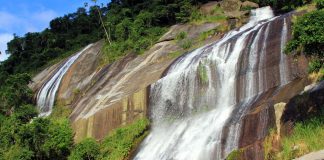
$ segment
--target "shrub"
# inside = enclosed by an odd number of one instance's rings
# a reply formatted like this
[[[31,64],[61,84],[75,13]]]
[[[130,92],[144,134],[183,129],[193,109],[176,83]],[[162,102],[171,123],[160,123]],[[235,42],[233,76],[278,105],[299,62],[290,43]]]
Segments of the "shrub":
[[[85,139],[75,146],[75,147],[72,151],[71,155],[67,158],[70,160],[94,160],[98,158],[100,154],[99,145],[95,140],[91,138],[86,138],[88,139]]]
[[[192,44],[191,40],[187,40],[183,42],[182,41],[181,46],[183,49],[187,49],[191,48]]]
[[[187,38],[187,33],[183,31],[182,31],[176,35],[176,40],[182,40],[186,38]]]
[[[6,160],[32,160],[33,158],[33,152],[29,150],[26,148],[25,148],[15,145],[16,146],[12,146],[9,150],[4,153],[3,158]]]
[[[317,0],[315,1],[316,3],[316,8],[319,9],[323,9],[324,7],[324,0]]]
[[[241,158],[240,157],[243,151],[244,150],[236,150],[232,151],[227,157],[226,160],[241,160]]]
[[[147,130],[149,125],[149,120],[147,119],[141,119],[131,124],[121,128],[117,129],[105,138],[101,146],[101,150],[102,156],[103,159],[112,160],[121,160],[126,158],[129,154],[132,148],[138,144],[147,134]]]
[[[321,62],[321,60],[317,60],[319,59],[315,60],[314,60],[309,63],[308,72],[310,73],[314,72],[318,72],[323,66],[324,68],[324,66]]]
[[[297,18],[297,22],[293,25],[293,37],[291,41],[287,44],[286,48],[286,52],[289,53],[296,51],[299,53],[302,52],[306,53],[308,55],[323,56],[324,54],[324,21],[324,10],[320,10],[305,14],[304,16],[300,17]]]

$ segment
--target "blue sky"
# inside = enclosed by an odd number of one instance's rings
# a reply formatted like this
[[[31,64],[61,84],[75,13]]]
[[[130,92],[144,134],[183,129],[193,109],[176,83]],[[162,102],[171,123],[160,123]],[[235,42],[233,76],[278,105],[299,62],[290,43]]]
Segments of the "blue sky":
[[[6,46],[7,42],[13,38],[13,34],[15,33],[20,36],[22,36],[28,32],[38,32],[43,30],[49,26],[49,22],[54,18],[60,16],[76,11],[78,7],[83,7],[85,2],[92,3],[90,0],[0,0],[0,50],[2,54],[0,56],[0,61],[6,59],[8,55],[5,55]],[[110,0],[98,0],[99,5],[101,3],[107,4]]]

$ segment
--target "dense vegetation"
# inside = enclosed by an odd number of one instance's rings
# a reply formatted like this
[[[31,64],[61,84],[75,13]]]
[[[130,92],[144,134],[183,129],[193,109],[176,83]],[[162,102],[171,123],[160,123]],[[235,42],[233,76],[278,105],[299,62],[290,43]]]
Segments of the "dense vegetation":
[[[53,19],[50,23],[50,27],[39,33],[27,33],[25,36],[21,37],[15,35],[13,40],[8,43],[8,48],[7,53],[11,55],[7,60],[2,63],[0,69],[4,72],[11,74],[38,71],[41,67],[45,65],[50,61],[60,56],[64,56],[68,51],[72,51],[70,54],[74,52],[78,49],[92,42],[94,42],[102,38],[102,30],[100,27],[100,23],[98,19],[98,12],[94,7],[90,7],[89,12],[84,8],[80,8],[74,13],[68,14],[62,17]],[[107,7],[101,7],[102,14],[106,14],[107,10]]]
[[[144,139],[148,132],[147,132],[149,125],[149,119],[140,119],[131,124],[121,128],[117,129],[107,136],[101,143],[97,143],[94,139],[89,138],[84,140],[76,145],[68,159],[70,160],[91,159],[117,160],[122,160],[127,158],[135,147]]]
[[[317,0],[316,3],[317,10],[307,13],[300,17],[299,16],[293,26],[293,37],[291,41],[287,44],[286,51],[288,53],[292,53],[299,54],[303,53],[310,57],[312,60],[309,65],[309,72],[320,72],[321,75],[320,80],[324,80],[324,22],[324,11],[323,7],[324,1],[322,0]]]
[[[184,23],[189,21],[192,13],[195,9],[196,5],[207,2],[207,0],[167,0],[169,1],[161,0],[139,0],[133,1],[113,0],[108,7],[108,12],[106,18],[106,24],[110,32],[110,36],[112,40],[111,44],[107,43],[104,49],[105,53],[103,57],[105,64],[116,60],[130,53],[140,54],[144,52],[144,50],[153,45],[166,30],[166,27],[176,23]]]
[[[257,3],[261,6],[272,6],[273,9],[278,13],[283,13],[291,11],[295,9],[300,6],[310,3],[313,0],[250,0],[253,2]]]

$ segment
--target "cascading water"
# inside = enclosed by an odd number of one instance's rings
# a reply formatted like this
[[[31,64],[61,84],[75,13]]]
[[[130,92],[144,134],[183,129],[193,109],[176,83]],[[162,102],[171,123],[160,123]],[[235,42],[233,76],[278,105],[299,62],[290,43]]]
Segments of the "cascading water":
[[[223,159],[228,153],[237,148],[240,135],[241,120],[253,102],[255,102],[261,94],[274,87],[279,86],[289,81],[289,76],[285,72],[280,70],[287,68],[286,59],[282,51],[287,39],[287,26],[285,17],[274,17],[270,6],[252,11],[252,16],[249,22],[238,30],[231,31],[220,40],[210,45],[198,49],[179,58],[170,68],[166,73],[166,76],[151,86],[150,99],[151,116],[153,121],[151,132],[141,145],[140,149],[134,159],[139,160],[186,160],[190,159],[194,160]],[[282,43],[277,48],[268,46],[274,36],[273,31],[278,24],[281,25],[282,32],[278,34],[279,38]],[[269,61],[273,61],[275,65],[268,70],[266,68]],[[269,59],[268,56],[276,54],[277,59]],[[225,127],[227,127],[227,132],[223,132]],[[272,76],[273,81],[269,80]]]
[[[90,44],[81,51],[71,57],[61,66],[60,67],[52,77],[42,86],[37,95],[37,105],[39,108],[40,112],[39,117],[48,116],[51,114],[55,99],[56,93],[59,87],[61,81],[63,77],[70,67],[78,58],[83,52],[92,46],[92,44]]]

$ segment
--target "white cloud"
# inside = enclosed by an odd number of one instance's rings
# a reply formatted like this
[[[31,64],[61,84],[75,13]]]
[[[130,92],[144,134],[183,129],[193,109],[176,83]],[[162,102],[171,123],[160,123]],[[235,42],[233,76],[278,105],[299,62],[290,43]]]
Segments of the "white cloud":
[[[57,17],[57,13],[55,11],[51,10],[45,10],[35,13],[33,13],[33,16],[32,16],[35,21],[40,21],[46,23],[50,22],[50,20],[55,19],[53,18]]]
[[[8,58],[9,55],[6,54],[5,51],[7,48],[7,43],[11,40],[13,39],[13,35],[12,34],[4,33],[5,34],[0,34],[0,52],[1,50],[0,58],[0,62]]]
[[[43,30],[47,27],[48,27],[50,20],[54,19],[57,15],[58,14],[54,11],[49,9],[43,8],[36,10],[27,9],[20,13],[21,14],[16,13],[12,13],[5,10],[4,9],[0,10],[0,50],[2,54],[0,56],[0,61],[7,59],[9,55],[4,54],[6,49],[7,49],[7,42],[9,42],[12,38],[13,40],[13,33],[16,33],[21,36],[28,32],[38,32]]]

